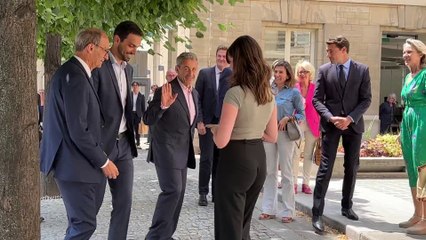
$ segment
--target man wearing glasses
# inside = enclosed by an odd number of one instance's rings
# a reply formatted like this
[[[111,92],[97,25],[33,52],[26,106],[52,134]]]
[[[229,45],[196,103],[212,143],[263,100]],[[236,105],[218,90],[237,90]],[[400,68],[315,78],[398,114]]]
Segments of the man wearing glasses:
[[[134,139],[135,139],[134,127],[132,121],[132,93],[130,89],[130,83],[132,82],[133,68],[127,63],[136,52],[141,43],[142,35],[142,31],[134,22],[128,21],[123,21],[115,29],[113,39],[113,44],[110,50],[104,49],[110,60],[105,61],[101,68],[93,72],[93,77],[95,88],[99,96],[105,120],[105,124],[102,130],[102,138],[104,141],[103,149],[108,156],[115,164],[120,172],[120,176],[116,179],[109,179],[108,181],[112,197],[112,208],[108,238],[109,240],[126,240],[132,201],[132,192],[134,171],[133,158],[137,156],[137,151]]]
[[[101,206],[105,191],[106,177],[110,179],[116,179],[120,173],[114,163],[107,157],[102,148],[101,126],[105,120],[91,78],[91,71],[101,66],[109,57],[100,48],[108,48],[109,44],[107,35],[99,29],[87,29],[78,34],[75,45],[75,55],[58,69],[51,80],[46,113],[44,117],[44,131],[41,144],[40,163],[40,169],[46,175],[53,170],[65,207],[68,218],[68,227],[66,231],[65,239],[89,239],[96,228],[96,216]]]

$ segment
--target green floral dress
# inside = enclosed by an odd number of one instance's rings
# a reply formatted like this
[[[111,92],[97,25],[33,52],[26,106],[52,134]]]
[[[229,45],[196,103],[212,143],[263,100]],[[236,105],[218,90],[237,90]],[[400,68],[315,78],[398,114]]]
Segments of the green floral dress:
[[[418,173],[417,172],[417,167],[421,166],[426,164],[426,68],[423,68],[413,79],[409,73],[405,78],[401,94],[402,99],[405,105],[401,127],[401,143],[403,155],[406,164],[410,187],[416,187]]]

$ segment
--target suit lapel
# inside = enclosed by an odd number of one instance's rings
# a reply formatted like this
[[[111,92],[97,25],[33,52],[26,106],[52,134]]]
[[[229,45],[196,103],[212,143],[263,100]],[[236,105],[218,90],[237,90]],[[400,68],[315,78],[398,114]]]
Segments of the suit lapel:
[[[71,61],[74,63],[82,70],[86,77],[87,82],[88,81],[91,88],[96,98],[98,103],[101,116],[104,121],[103,111],[102,113],[101,103],[98,95],[95,89],[92,79],[90,78],[89,77],[86,71],[82,65],[77,59],[73,57],[72,59],[71,57]]]
[[[213,87],[215,91],[215,95],[217,99],[218,93],[218,88],[216,80],[216,75],[215,66],[211,68],[210,74],[210,78],[212,82]]]
[[[330,74],[332,81],[333,84],[336,91],[339,95],[342,100],[343,98],[343,92],[340,86],[340,84],[338,78],[337,65],[335,64],[331,64],[330,67]]]
[[[112,80],[117,97],[121,100],[120,92],[119,89],[118,84],[118,80],[117,80],[115,72],[113,68],[111,60],[107,60],[107,68]]]
[[[197,91],[193,88],[192,92],[191,93],[194,103],[195,107],[195,117],[193,123],[194,125],[197,121],[196,120],[198,117],[198,111],[197,111],[199,107],[198,104],[198,100],[197,102],[198,96],[196,99],[195,92],[193,91]]]
[[[178,93],[177,100],[180,104],[184,110],[187,116],[188,121],[188,125],[190,122],[189,120],[190,116],[189,111],[185,96],[183,92],[181,87],[178,82],[179,81],[176,77],[172,82],[172,88],[174,93]]]
[[[132,110],[133,106],[133,101],[132,96],[133,94],[130,87],[130,80],[132,76],[131,75],[129,68],[127,66],[128,66],[128,62],[126,66],[125,69],[126,83],[127,93],[126,104],[126,108],[129,108],[130,106],[130,111]],[[139,99],[139,96],[138,97]]]

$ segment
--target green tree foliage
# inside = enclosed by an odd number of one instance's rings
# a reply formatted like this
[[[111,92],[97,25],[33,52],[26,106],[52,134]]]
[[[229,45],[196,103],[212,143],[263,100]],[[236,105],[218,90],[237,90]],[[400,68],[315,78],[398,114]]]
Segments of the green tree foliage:
[[[208,11],[206,4],[211,3],[224,4],[224,0],[210,0],[206,1],[202,0],[37,0],[37,55],[40,59],[44,56],[46,49],[46,35],[50,34],[62,36],[62,57],[67,58],[73,53],[73,48],[74,39],[79,30],[89,27],[97,27],[106,31],[110,35],[117,24],[124,20],[131,20],[137,23],[141,27],[145,34],[144,39],[149,43],[166,37],[165,34],[167,30],[175,29],[179,26],[186,28],[195,28],[197,31],[196,37],[203,37],[202,32],[206,31],[206,27],[200,19],[197,14]],[[191,40],[177,37],[173,41],[180,42],[189,42]],[[238,2],[243,2],[243,0],[228,0],[229,4],[234,5]],[[167,41],[165,46],[171,49],[171,44]]]

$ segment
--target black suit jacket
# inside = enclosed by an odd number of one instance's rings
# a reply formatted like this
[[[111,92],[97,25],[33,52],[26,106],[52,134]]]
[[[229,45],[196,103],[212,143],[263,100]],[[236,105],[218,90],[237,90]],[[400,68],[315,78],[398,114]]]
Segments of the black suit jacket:
[[[105,143],[103,149],[109,155],[113,150],[117,137],[122,117],[123,111],[118,83],[112,64],[111,60],[109,59],[102,64],[101,68],[96,69],[92,72],[92,76],[95,88],[99,96],[105,120],[105,126],[102,130],[102,137]],[[137,156],[137,151],[134,139],[134,135],[132,119],[132,105],[133,107],[130,85],[132,81],[133,69],[130,64],[126,65],[125,72],[127,83],[127,92],[126,103],[124,113],[126,120],[127,134],[126,136],[130,145],[133,158]]]
[[[145,111],[145,96],[139,92],[137,96],[136,103],[136,112],[138,117],[141,118],[142,118]],[[132,93],[132,99],[133,97],[133,91]],[[133,99],[132,102],[133,104]]]
[[[229,68],[225,68],[222,73],[219,80],[219,87],[217,90],[216,83],[216,78],[215,67],[210,68],[205,68],[200,70],[196,83],[195,87],[200,96],[200,112],[198,122],[202,121],[206,124],[210,124],[214,116],[215,117],[220,118],[220,111],[218,116],[215,116],[216,107],[218,102],[219,102],[220,109],[223,104],[223,100],[226,92],[229,88],[228,80],[233,71]]]
[[[176,101],[167,109],[161,109],[161,100],[162,88],[158,88],[155,92],[153,99],[145,112],[143,119],[144,123],[150,126],[152,139],[148,154],[148,161],[154,162],[156,166],[163,168],[183,169],[187,167],[194,169],[196,165],[193,143],[194,130],[197,122],[198,108],[198,94],[196,89],[193,89],[192,94],[195,106],[196,112],[195,118],[193,124],[190,124],[189,111],[184,94],[178,82],[179,80],[176,78],[170,82],[173,92],[178,94]]]
[[[41,171],[46,175],[53,169],[56,178],[66,181],[93,183],[99,183],[106,180],[100,168],[107,162],[107,157],[102,148],[101,128],[103,127],[104,121],[101,110],[98,96],[92,83],[82,65],[76,58],[73,57],[57,70],[52,79],[46,107],[46,113],[44,117],[44,130],[41,144],[40,163]]]
[[[349,125],[355,132],[360,133],[364,132],[364,126],[363,115],[367,110],[371,103],[371,87],[369,71],[368,67],[365,65],[351,60],[351,62],[348,77],[345,88],[342,90],[338,81],[337,68],[335,64],[328,63],[321,66],[318,71],[318,74],[314,96],[312,101],[314,106],[321,117],[321,131],[326,131],[331,128],[335,130],[335,126],[328,120],[333,116],[351,116],[354,122]]]

